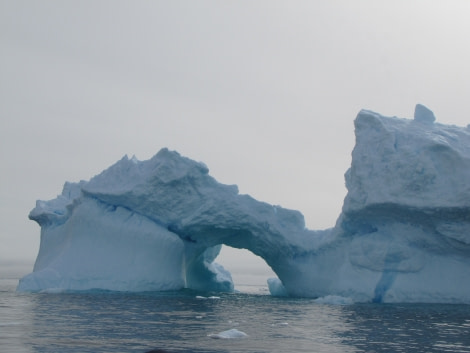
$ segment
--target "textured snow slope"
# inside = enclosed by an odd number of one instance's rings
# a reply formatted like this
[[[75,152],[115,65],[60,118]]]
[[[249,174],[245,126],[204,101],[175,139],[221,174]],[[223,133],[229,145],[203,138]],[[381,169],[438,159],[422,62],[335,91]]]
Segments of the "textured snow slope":
[[[257,201],[247,195],[239,195],[237,187],[220,184],[209,175],[206,166],[164,149],[148,161],[124,158],[88,182],[66,183],[62,195],[51,201],[39,201],[29,216],[41,225],[41,245],[33,273],[24,277],[19,283],[18,290],[35,291],[56,289],[75,290],[99,289],[136,291],[187,288],[229,291],[234,289],[230,274],[214,261],[222,244],[247,249],[264,258],[280,278],[268,281],[272,294],[314,297],[337,296],[359,301],[396,302],[470,302],[470,129],[436,124],[433,112],[417,104],[414,120],[384,117],[369,111],[361,111],[355,121],[356,142],[351,167],[346,173],[347,194],[342,211],[335,227],[324,231],[306,230],[302,213]]]

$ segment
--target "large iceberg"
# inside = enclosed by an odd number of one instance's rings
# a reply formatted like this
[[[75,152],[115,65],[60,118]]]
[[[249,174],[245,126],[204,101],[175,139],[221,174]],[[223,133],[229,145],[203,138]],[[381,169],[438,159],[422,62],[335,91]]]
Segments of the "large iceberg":
[[[50,201],[38,201],[28,217],[41,225],[41,244],[33,272],[20,280],[18,290],[23,291],[97,289],[127,291],[171,290],[185,288],[213,291],[232,291],[233,283],[229,272],[214,262],[222,244],[237,248],[244,248],[262,257],[279,277],[268,282],[272,294],[308,297],[338,296],[364,302],[437,302],[470,303],[470,129],[435,123],[434,114],[424,106],[416,105],[414,120],[386,117],[363,109],[355,120],[356,145],[352,154],[352,165],[345,175],[348,193],[336,225],[330,229],[317,231],[306,229],[303,216],[300,212],[268,204],[240,194],[235,185],[223,185],[210,176],[206,166],[164,148],[148,161],[125,157],[91,180],[65,184],[62,194]]]

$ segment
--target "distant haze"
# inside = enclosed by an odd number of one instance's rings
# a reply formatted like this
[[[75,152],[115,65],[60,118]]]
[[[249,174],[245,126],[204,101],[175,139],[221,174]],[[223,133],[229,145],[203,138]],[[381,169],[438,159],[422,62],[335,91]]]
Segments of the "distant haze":
[[[50,199],[59,194],[65,181],[87,180],[127,154],[144,160],[166,147],[206,164],[212,176],[222,183],[238,185],[241,192],[262,201],[302,211],[309,229],[333,227],[346,194],[343,175],[349,166],[354,142],[354,117],[363,108],[406,118],[412,117],[415,103],[423,103],[435,112],[437,122],[465,126],[470,122],[470,48],[468,44],[470,1],[345,1],[160,1],[156,2],[104,1],[0,1],[0,161],[2,166],[0,196],[0,265],[16,260],[33,263],[39,247],[39,227],[26,217],[37,199]],[[236,253],[223,250],[228,263],[244,263]]]

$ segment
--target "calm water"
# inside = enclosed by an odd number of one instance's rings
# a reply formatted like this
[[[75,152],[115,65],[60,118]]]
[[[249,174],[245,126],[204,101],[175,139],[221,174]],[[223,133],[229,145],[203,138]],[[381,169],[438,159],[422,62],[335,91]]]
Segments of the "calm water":
[[[171,352],[470,352],[470,305],[388,305],[372,304],[336,305],[318,304],[314,300],[278,298],[257,294],[216,294],[220,298],[202,299],[197,297],[215,295],[211,293],[182,292],[133,294],[121,293],[99,293],[25,294],[15,293],[17,279],[0,279],[0,353],[39,352],[143,352],[159,348]],[[215,339],[208,336],[233,328],[245,332],[249,337],[228,339]],[[265,289],[252,287],[247,291],[263,293]]]

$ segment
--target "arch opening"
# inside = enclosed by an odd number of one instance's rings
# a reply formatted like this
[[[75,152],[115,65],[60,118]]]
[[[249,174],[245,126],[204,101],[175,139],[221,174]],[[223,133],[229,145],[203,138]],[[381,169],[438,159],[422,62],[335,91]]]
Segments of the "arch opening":
[[[267,278],[277,277],[277,276],[262,257],[256,255],[249,250],[236,248],[223,244],[219,254],[214,261],[222,266],[231,273],[235,291],[252,294],[270,294],[267,283]]]

